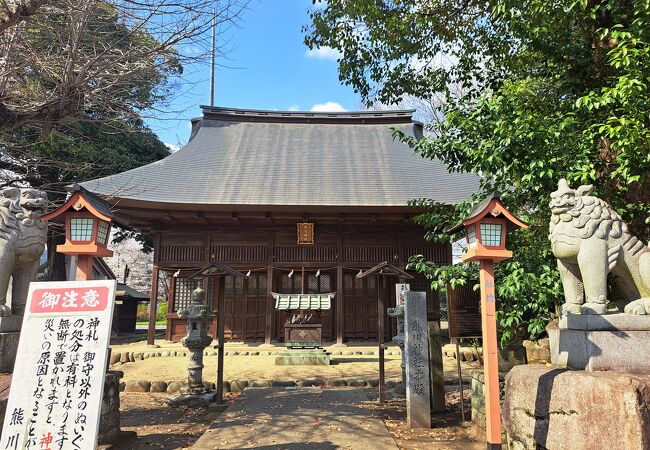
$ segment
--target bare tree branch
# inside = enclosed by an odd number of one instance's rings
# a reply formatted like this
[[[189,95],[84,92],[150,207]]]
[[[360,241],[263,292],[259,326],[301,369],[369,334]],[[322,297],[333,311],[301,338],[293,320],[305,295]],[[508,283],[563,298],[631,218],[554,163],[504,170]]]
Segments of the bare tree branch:
[[[28,0],[24,1],[0,0],[0,35],[9,28],[16,25],[22,21],[35,14],[41,6],[42,6],[49,0]]]

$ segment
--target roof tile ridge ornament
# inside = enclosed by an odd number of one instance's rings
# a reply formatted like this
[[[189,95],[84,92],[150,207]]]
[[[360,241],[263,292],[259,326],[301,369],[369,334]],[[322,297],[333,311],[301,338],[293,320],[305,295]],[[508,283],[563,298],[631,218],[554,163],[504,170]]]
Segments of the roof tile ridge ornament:
[[[316,111],[283,111],[241,108],[215,107],[201,105],[204,119],[243,122],[277,122],[282,123],[353,124],[383,124],[416,123],[413,119],[414,109],[375,111],[362,111],[326,112]]]

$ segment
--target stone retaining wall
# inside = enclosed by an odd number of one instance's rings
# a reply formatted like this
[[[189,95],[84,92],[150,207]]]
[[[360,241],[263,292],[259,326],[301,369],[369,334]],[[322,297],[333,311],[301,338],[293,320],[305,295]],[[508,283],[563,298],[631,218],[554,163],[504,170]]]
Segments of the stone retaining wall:
[[[295,380],[270,380],[266,379],[254,380],[240,380],[224,381],[224,393],[231,392],[240,392],[249,387],[291,387],[296,386],[307,387],[328,386],[326,387],[345,386],[370,387],[377,387],[379,382],[377,378],[368,379],[358,378],[333,378],[329,379],[311,378],[313,379]],[[153,393],[175,393],[179,392],[181,388],[186,386],[188,382],[182,381],[172,381],[168,382],[162,381],[132,380],[120,383],[120,391],[126,392]],[[391,388],[396,386],[402,381],[399,379],[390,379],[386,381],[386,387]],[[216,388],[215,383],[204,382],[206,386],[214,390]]]
[[[137,352],[112,352],[109,363],[111,365],[119,363],[125,363],[139,361],[150,358],[159,357],[187,357],[187,351],[169,351]],[[228,351],[224,352],[225,356],[274,356],[279,355],[282,351],[245,351]],[[378,353],[375,351],[345,351],[336,350],[329,353],[333,356],[372,356]],[[385,355],[401,355],[401,351],[397,350],[389,351],[384,352]],[[211,351],[204,351],[204,356],[217,356],[217,352],[213,350]]]
[[[224,393],[232,392],[237,393],[242,391],[248,387],[292,387],[296,386],[303,387],[338,387],[343,386],[366,387],[377,387],[379,383],[378,378],[359,378],[350,377],[346,378],[331,378],[327,379],[315,378],[300,380],[283,379],[277,380],[262,379],[256,380],[238,380],[224,381]],[[178,393],[182,387],[186,386],[188,382],[182,381],[171,381],[167,382],[163,381],[131,380],[120,383],[120,392],[149,393]],[[395,378],[386,380],[386,388],[393,388],[401,383],[401,379]],[[457,385],[457,380],[446,380],[444,384]],[[204,382],[206,386],[214,390],[215,388],[215,383]]]

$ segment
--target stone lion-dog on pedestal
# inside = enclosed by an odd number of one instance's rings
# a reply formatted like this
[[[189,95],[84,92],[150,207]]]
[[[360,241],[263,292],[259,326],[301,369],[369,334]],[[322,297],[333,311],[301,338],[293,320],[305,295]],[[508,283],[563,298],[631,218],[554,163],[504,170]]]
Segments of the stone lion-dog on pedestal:
[[[618,298],[626,303],[624,313],[640,315],[650,314],[650,249],[629,232],[628,228],[619,215],[603,200],[590,195],[593,190],[591,185],[581,186],[575,190],[571,189],[564,178],[559,183],[557,190],[551,194],[550,208],[552,212],[549,237],[553,252],[557,259],[565,296],[565,303],[562,307],[562,314],[603,314],[607,313],[608,273],[612,273],[615,287],[613,291]]]
[[[40,259],[45,248],[47,224],[39,219],[45,211],[47,203],[47,193],[29,188],[5,188],[0,191],[0,317],[8,317],[12,315],[23,315],[30,282],[34,281],[38,272]],[[6,303],[7,291],[12,277],[12,304],[10,308]]]

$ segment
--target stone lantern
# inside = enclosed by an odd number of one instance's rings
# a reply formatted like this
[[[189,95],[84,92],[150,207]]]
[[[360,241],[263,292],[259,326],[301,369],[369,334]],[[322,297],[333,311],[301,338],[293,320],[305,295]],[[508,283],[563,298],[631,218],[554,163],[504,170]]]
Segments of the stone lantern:
[[[406,394],[405,371],[406,368],[405,363],[405,355],[404,346],[405,342],[404,325],[404,308],[403,304],[399,304],[392,308],[388,308],[387,311],[388,316],[397,320],[397,334],[392,337],[392,341],[400,348],[402,356],[401,368],[402,370],[402,382],[394,388],[393,392],[400,394]]]
[[[200,286],[192,292],[192,301],[186,309],[177,312],[179,318],[187,319],[187,331],[186,336],[182,338],[181,343],[189,350],[188,373],[188,387],[181,390],[182,394],[202,394],[209,393],[210,389],[203,384],[202,376],[203,364],[203,355],[204,349],[211,343],[212,338],[208,333],[211,322],[216,315],[204,302],[205,296],[205,292]]]

